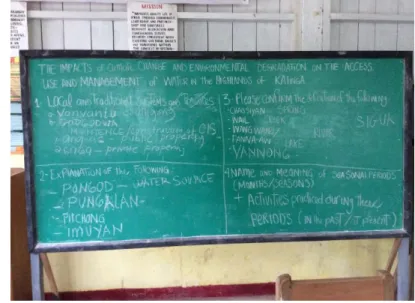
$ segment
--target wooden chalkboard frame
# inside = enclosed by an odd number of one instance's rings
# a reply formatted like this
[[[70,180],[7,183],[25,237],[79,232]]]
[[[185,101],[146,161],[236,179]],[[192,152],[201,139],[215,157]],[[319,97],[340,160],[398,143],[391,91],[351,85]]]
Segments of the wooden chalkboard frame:
[[[28,51],[20,51],[20,64],[24,143],[24,154],[25,168],[27,226],[29,249],[32,253],[49,252],[102,250],[193,245],[214,244],[246,243],[335,240],[413,237],[413,208],[414,186],[413,170],[414,166],[413,104],[414,100],[413,77],[413,51],[363,51],[341,52],[328,51],[268,52],[150,52],[106,51],[71,50],[67,51],[30,50]],[[375,59],[398,58],[403,59],[405,63],[404,102],[404,166],[403,229],[388,231],[342,232],[296,233],[256,235],[224,236],[211,236],[180,238],[99,242],[81,242],[46,244],[38,243],[37,238],[35,205],[36,205],[34,178],[33,143],[29,80],[29,61],[34,58],[118,58],[169,59],[297,59],[321,59],[336,58]]]

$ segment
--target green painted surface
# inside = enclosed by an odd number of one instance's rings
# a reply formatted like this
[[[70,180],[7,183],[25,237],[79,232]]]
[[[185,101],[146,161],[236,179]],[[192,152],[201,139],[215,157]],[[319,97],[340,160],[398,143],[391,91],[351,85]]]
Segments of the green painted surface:
[[[35,174],[37,229],[39,243],[81,242],[202,236],[320,232],[394,230],[402,229],[403,171],[403,61],[397,59],[361,60],[192,60],[74,59],[31,59],[30,64],[30,86],[32,107]]]

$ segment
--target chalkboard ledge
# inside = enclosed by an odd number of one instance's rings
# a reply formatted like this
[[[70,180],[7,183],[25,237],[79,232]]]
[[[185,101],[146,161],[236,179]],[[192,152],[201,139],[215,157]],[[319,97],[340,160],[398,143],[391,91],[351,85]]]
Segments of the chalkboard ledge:
[[[203,237],[195,237],[140,240],[112,241],[88,242],[72,242],[53,244],[55,243],[39,243],[30,251],[35,253],[48,252],[94,251],[101,250],[112,250],[142,248],[181,246],[223,244],[262,243],[279,242],[297,242],[337,240],[379,239],[380,238],[405,238],[410,237],[410,234],[404,230],[392,230],[390,231],[352,232],[330,232],[294,234],[274,234],[245,236],[231,236],[211,237],[207,236]]]

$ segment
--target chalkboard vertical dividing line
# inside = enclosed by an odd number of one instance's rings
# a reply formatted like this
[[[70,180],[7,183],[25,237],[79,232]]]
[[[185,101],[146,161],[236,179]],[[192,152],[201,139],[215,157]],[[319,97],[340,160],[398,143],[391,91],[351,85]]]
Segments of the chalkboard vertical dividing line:
[[[225,178],[225,153],[226,155],[225,148],[225,144],[224,127],[222,111],[220,98],[220,94],[218,97],[219,116],[220,116],[222,139],[222,186],[223,196],[224,206],[225,226],[225,233],[228,234],[227,209],[226,195]]]

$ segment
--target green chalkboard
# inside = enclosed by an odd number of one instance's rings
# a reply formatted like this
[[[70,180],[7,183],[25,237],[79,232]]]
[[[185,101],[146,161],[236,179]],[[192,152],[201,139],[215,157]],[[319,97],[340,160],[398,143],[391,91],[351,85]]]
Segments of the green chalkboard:
[[[54,246],[61,244],[71,247],[98,246],[104,243],[167,243],[173,239],[183,242],[187,239],[240,239],[284,235],[320,235],[404,231],[405,77],[405,58],[352,57],[304,58],[193,58],[191,54],[165,58],[140,58],[117,56],[110,56],[37,56],[24,60],[27,67],[26,102],[30,119],[26,143],[30,156],[33,192],[32,202],[34,245]]]

